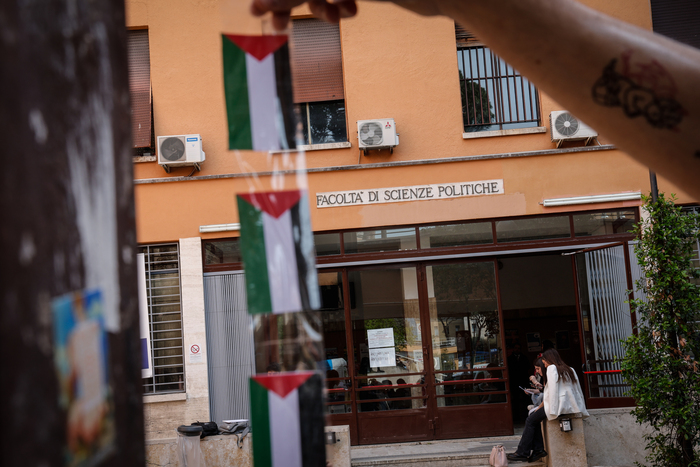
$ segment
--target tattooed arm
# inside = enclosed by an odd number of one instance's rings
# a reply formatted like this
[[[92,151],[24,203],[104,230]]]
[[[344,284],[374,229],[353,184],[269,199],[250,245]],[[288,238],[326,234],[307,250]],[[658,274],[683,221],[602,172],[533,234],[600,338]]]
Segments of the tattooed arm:
[[[451,17],[471,31],[499,55],[565,108],[607,137],[620,148],[643,164],[667,178],[689,194],[700,200],[700,51],[599,13],[573,0],[393,0],[396,4],[425,15],[442,15]],[[320,0],[311,0],[308,5],[319,16],[332,21],[355,14],[355,2],[351,0],[333,4]],[[253,12],[260,13],[272,10],[277,12],[277,24],[286,23],[290,8],[304,2],[300,0],[253,0]]]

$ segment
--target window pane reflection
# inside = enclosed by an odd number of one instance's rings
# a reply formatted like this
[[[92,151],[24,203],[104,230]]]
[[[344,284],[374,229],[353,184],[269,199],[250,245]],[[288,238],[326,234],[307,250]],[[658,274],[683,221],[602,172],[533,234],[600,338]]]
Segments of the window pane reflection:
[[[351,300],[352,331],[354,336],[357,386],[358,410],[362,412],[386,410],[394,410],[424,407],[424,397],[423,360],[418,293],[417,273],[415,268],[395,268],[379,270],[353,271],[349,273]]]
[[[346,413],[351,412],[350,397],[350,382],[348,368],[348,355],[344,309],[344,300],[342,284],[342,274],[338,272],[325,272],[318,275],[321,299],[321,307],[320,311],[324,341],[324,354],[326,367],[327,399],[326,412],[331,414]]]
[[[205,265],[215,264],[236,263],[242,262],[239,239],[226,240],[228,241],[205,242],[204,248],[205,252]]]
[[[576,236],[584,236],[607,235],[620,233],[631,232],[634,226],[635,220],[635,212],[631,210],[615,211],[582,214],[573,216],[574,226]]]
[[[500,329],[494,266],[492,262],[438,265],[426,267],[434,362],[436,373],[436,389],[438,407],[506,402],[506,395],[494,393],[506,390],[501,370],[495,369],[504,367]]]
[[[341,253],[340,240],[340,233],[333,233],[331,234],[314,234],[314,240],[316,256],[338,255]]]
[[[344,240],[345,254],[394,251],[412,250],[417,248],[415,228],[408,228],[377,230],[373,230],[354,232],[345,232],[343,235]]]
[[[512,220],[496,221],[497,242],[510,242],[530,240],[562,238],[570,238],[570,225],[568,216],[552,216],[554,217],[531,218]]]
[[[493,243],[492,227],[490,222],[476,223],[422,227],[419,229],[421,249],[434,248]]]

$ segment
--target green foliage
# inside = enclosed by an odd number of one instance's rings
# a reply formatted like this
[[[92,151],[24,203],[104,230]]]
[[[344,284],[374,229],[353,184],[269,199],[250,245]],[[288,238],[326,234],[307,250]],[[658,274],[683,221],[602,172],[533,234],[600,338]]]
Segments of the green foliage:
[[[622,361],[622,375],[631,387],[629,395],[635,398],[637,406],[633,411],[638,423],[648,423],[652,428],[652,433],[646,436],[648,455],[647,459],[652,466],[667,467],[698,465],[700,441],[700,365],[695,357],[700,355],[700,290],[693,280],[699,277],[691,262],[693,254],[692,246],[698,235],[698,216],[684,214],[673,202],[660,195],[656,203],[645,197],[644,201],[649,217],[638,224],[635,233],[640,237],[636,249],[637,260],[643,271],[643,278],[636,283],[635,298],[630,304],[637,317],[636,333],[624,342],[626,355]]]
[[[495,118],[495,114],[492,112],[493,106],[490,101],[488,92],[486,88],[481,86],[477,81],[469,80],[464,81],[464,73],[460,70],[459,72],[461,87],[460,85],[463,119],[465,130],[469,132],[486,130],[491,126],[490,124]]]

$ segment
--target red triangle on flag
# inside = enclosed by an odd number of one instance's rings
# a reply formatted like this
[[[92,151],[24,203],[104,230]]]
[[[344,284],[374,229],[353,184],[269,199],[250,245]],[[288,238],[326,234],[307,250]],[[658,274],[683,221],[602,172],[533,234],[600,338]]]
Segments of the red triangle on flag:
[[[252,56],[261,61],[270,54],[273,53],[288,41],[288,35],[245,35],[223,34],[241,49]]]
[[[256,208],[267,213],[275,218],[279,218],[282,214],[298,203],[303,193],[299,190],[290,190],[288,191],[260,192],[256,193],[241,194],[237,195]]]
[[[252,376],[252,379],[262,386],[284,398],[295,389],[305,383],[311,376],[315,374],[313,371],[303,371],[301,372],[282,373],[269,375],[258,375]]]

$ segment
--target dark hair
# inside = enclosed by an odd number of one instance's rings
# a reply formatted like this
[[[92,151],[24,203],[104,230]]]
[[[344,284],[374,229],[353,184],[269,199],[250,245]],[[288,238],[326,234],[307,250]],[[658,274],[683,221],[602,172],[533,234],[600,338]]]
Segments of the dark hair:
[[[547,379],[546,372],[546,368],[542,360],[542,358],[539,358],[535,361],[534,366],[539,367],[541,371],[542,381],[542,386],[546,385]]]
[[[271,371],[280,372],[281,370],[280,364],[276,362],[272,362],[267,366],[266,371],[270,372]]]
[[[560,377],[564,381],[568,381],[573,383],[576,379],[575,373],[573,371],[562,359],[560,355],[556,349],[548,349],[543,353],[542,358],[550,364],[555,366]]]

